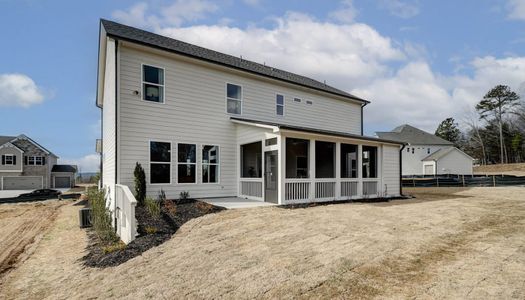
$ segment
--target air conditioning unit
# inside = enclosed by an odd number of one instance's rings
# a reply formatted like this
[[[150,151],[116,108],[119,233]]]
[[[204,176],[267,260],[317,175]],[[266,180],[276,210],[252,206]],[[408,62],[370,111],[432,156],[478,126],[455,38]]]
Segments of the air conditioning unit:
[[[79,218],[80,228],[92,227],[91,220],[91,208],[81,208],[79,211]]]

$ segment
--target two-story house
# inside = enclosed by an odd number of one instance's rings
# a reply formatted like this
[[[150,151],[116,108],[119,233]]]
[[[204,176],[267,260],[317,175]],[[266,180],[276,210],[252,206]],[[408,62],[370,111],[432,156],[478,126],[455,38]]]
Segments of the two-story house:
[[[0,168],[0,190],[31,190],[45,188],[68,188],[74,186],[75,180],[76,167],[69,165],[57,165],[57,156],[30,138],[24,135],[17,136],[0,136],[0,155],[1,159]]]
[[[234,196],[281,204],[376,197],[400,196],[400,142],[363,136],[363,108],[370,102],[321,82],[282,70],[106,20],[101,20],[99,44],[97,106],[102,109],[102,184],[108,191],[108,197],[113,204],[117,195],[116,186],[123,185],[133,188],[133,171],[137,162],[145,168],[148,195],[155,196],[162,188],[169,198],[178,198],[181,191],[186,191],[194,198]]]
[[[417,175],[434,175],[452,174],[469,175],[473,174],[473,158],[454,146],[452,142],[443,139],[435,135],[406,124],[397,127],[389,132],[376,132],[377,136],[384,139],[395,140],[407,144],[402,153],[402,175],[406,176]]]

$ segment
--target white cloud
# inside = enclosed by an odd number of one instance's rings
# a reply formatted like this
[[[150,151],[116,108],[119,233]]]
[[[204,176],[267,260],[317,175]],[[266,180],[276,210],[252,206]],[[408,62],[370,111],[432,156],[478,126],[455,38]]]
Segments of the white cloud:
[[[176,0],[171,5],[165,6],[158,6],[150,7],[147,3],[141,2],[134,5],[126,10],[118,10],[112,13],[113,18],[128,25],[157,30],[162,26],[180,26],[185,23],[195,21],[204,18],[208,13],[212,13],[218,10],[218,6],[214,3],[206,0]]]
[[[525,1],[523,0],[508,0],[507,7],[509,12],[508,16],[510,19],[521,20],[525,20]]]
[[[42,91],[31,78],[23,74],[0,74],[0,106],[14,106],[29,107],[40,103],[45,99]]]
[[[82,173],[89,172],[95,172],[99,171],[100,167],[100,156],[96,154],[90,154],[83,157],[77,158],[69,158],[59,159],[59,164],[69,164],[76,165],[79,167],[79,171],[84,172]]]
[[[410,18],[418,15],[420,11],[419,6],[419,0],[379,0],[379,6],[384,9],[385,9],[391,14],[398,17],[403,18]]]
[[[357,10],[354,6],[353,4],[353,0],[344,0],[340,3],[342,4],[342,8],[338,10],[331,12],[330,15],[331,18],[340,22],[347,23],[352,23],[357,15],[358,11]]]

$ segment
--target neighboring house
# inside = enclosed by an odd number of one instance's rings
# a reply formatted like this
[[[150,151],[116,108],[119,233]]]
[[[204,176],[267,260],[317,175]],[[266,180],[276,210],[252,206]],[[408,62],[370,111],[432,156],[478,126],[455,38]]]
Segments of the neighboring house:
[[[0,136],[0,153],[1,157],[0,172],[0,190],[18,190],[48,188],[63,188],[75,186],[74,175],[77,169],[73,166],[61,165],[57,165],[57,156],[28,137],[24,135],[20,135],[16,137],[10,136]]]
[[[278,69],[109,21],[101,20],[99,46],[97,106],[102,109],[102,186],[107,189],[111,211],[122,210],[120,198],[130,194],[121,189],[133,188],[135,163],[140,163],[145,169],[148,195],[156,197],[160,190],[164,190],[168,198],[178,198],[181,192],[188,191],[191,198],[235,196],[280,204],[376,197],[400,196],[400,142],[363,136],[363,107],[369,102],[318,81]]]
[[[427,175],[454,174],[469,175],[473,173],[473,158],[457,148],[452,143],[434,135],[406,124],[395,128],[390,132],[376,132],[377,136],[381,138],[403,142],[408,144],[402,152],[402,175]]]

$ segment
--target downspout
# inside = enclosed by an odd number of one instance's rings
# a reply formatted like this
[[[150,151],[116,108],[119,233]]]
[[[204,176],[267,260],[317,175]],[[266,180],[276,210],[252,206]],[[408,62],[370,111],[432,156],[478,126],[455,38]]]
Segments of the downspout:
[[[402,183],[402,155],[404,148],[405,150],[406,144],[403,144],[399,152],[399,180],[400,188],[399,186],[400,192],[400,196],[403,196]]]
[[[364,134],[364,132],[363,125],[364,127],[363,116],[363,112],[364,108],[368,103],[369,102],[364,102],[366,103],[361,104],[361,136],[365,135]]]
[[[115,198],[113,202],[114,207],[113,208],[115,231],[118,230],[117,226],[117,222],[116,191],[116,187],[118,176],[118,118],[118,94],[119,90],[118,81],[118,50],[119,40],[115,38],[115,187],[114,185]]]

